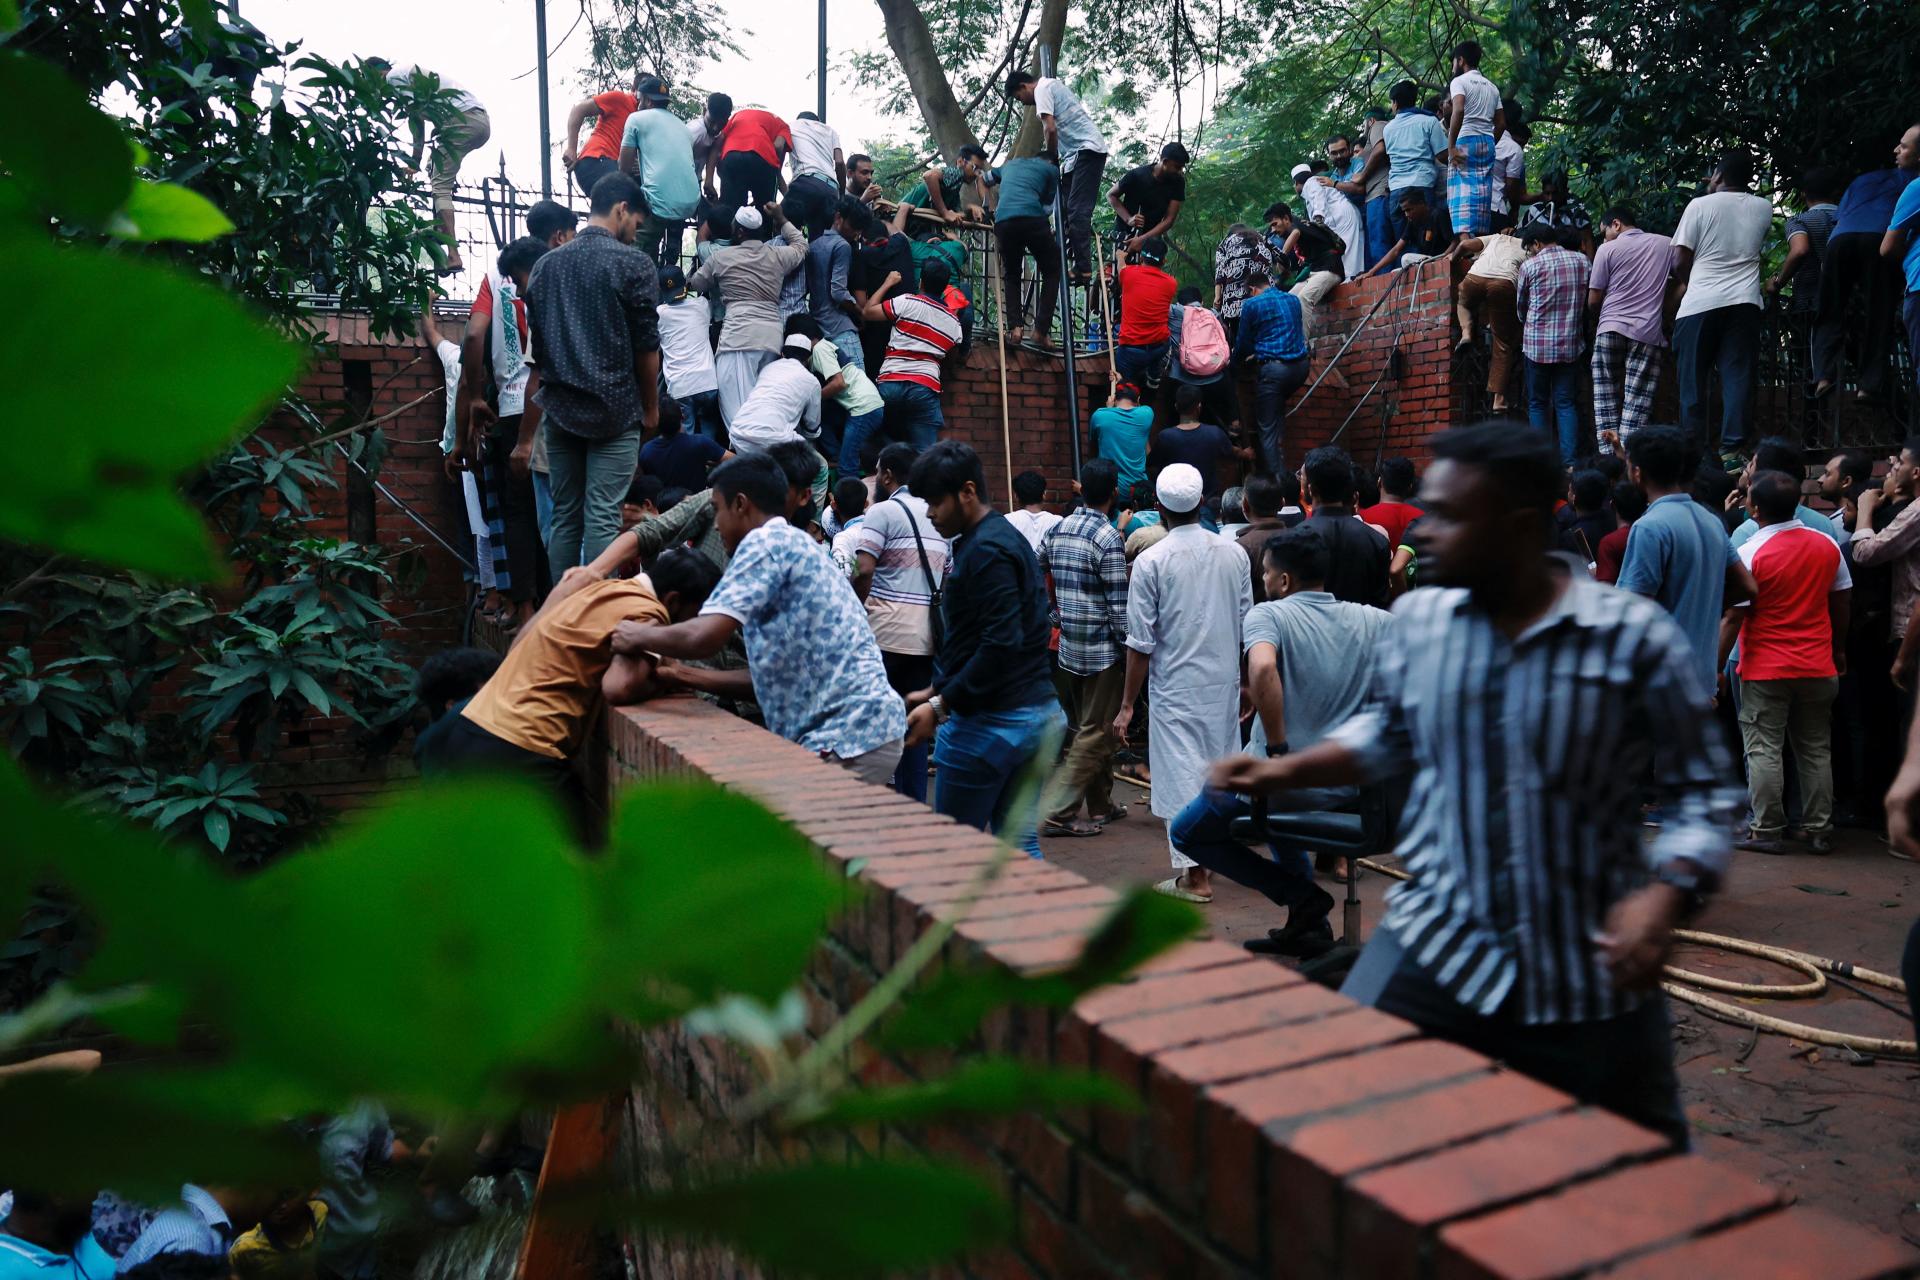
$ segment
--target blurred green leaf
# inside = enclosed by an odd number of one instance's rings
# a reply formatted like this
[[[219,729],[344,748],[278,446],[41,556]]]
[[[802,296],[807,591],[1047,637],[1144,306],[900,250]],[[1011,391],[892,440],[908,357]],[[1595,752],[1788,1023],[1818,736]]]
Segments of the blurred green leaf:
[[[689,1011],[725,995],[747,995],[770,1005],[797,982],[846,888],[844,880],[829,873],[805,838],[749,798],[708,785],[661,783],[626,788],[618,799],[606,854],[593,865],[595,901],[604,918],[607,952],[599,962],[623,1011],[638,1019],[657,1019]]]
[[[10,1168],[29,1172],[35,1189],[89,1196],[106,1185],[135,1200],[163,1202],[176,1196],[182,1182],[267,1187],[316,1185],[322,1175],[311,1148],[283,1126],[240,1123],[208,1099],[196,1106],[168,1100],[163,1080],[128,1069],[79,1077],[25,1076],[0,1084],[0,1104],[6,1115],[6,1153]]]
[[[613,1206],[612,1214],[637,1226],[663,1229],[688,1238],[716,1241],[779,1273],[827,1277],[867,1276],[920,1268],[1005,1240],[1011,1228],[1010,1213],[998,1194],[971,1172],[917,1161],[861,1160],[850,1163],[814,1163],[754,1172],[692,1189],[647,1197],[634,1204]]]
[[[7,104],[0,116],[0,163],[49,209],[64,218],[93,225],[102,224],[127,198],[133,179],[130,146],[117,124],[90,103],[82,89],[55,66],[17,53],[0,52],[0,100]]]
[[[1002,1007],[1063,1007],[1095,987],[1121,979],[1141,964],[1200,931],[1205,920],[1193,906],[1154,892],[1150,886],[1139,886],[1122,899],[1089,937],[1080,957],[1065,970],[1030,977],[997,966],[946,970],[904,1004],[898,1013],[880,1028],[875,1041],[883,1048],[901,1050],[956,1045],[971,1036],[990,1012]]]
[[[0,36],[9,35],[20,27],[21,17],[17,0],[0,0]]]
[[[211,0],[180,0],[180,8],[182,16],[193,32],[203,40],[212,40],[219,32],[219,24]]]
[[[514,1079],[534,1066],[557,1072],[583,1061],[593,1027],[593,911],[584,863],[550,797],[522,781],[496,777],[440,786],[407,795],[343,828],[322,846],[275,865],[242,883],[237,917],[227,928],[230,954],[250,957],[244,976],[198,970],[190,978],[218,1003],[212,1012],[246,1062],[418,1108],[486,1109],[512,1097]]]
[[[186,187],[173,183],[141,181],[135,185],[126,203],[114,216],[108,228],[111,234],[123,239],[144,242],[170,241],[199,243],[217,238],[235,230],[232,222],[211,201]]]
[[[802,1120],[809,1128],[877,1123],[913,1123],[951,1115],[994,1115],[1034,1110],[1047,1111],[1064,1106],[1103,1105],[1133,1112],[1140,1108],[1138,1097],[1111,1077],[1095,1072],[1053,1069],[1015,1058],[984,1058],[967,1061],[947,1075],[920,1083],[851,1092],[833,1098],[823,1110]]]
[[[0,381],[12,388],[14,421],[35,423],[35,430],[14,433],[8,467],[0,471],[0,535],[59,552],[179,578],[213,578],[225,563],[198,515],[177,496],[176,479],[245,432],[298,371],[300,355],[226,295],[156,265],[82,249],[57,247],[38,237],[0,234],[0,248],[15,288],[35,305],[0,310]],[[102,360],[96,342],[76,339],[94,330],[101,298],[112,298],[138,319],[116,332],[112,360]]]

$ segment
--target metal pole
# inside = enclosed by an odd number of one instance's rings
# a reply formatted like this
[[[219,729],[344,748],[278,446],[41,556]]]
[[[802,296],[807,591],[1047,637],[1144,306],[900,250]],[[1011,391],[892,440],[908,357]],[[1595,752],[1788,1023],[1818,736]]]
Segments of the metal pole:
[[[1062,350],[1064,359],[1066,407],[1070,430],[1070,454],[1073,478],[1078,480],[1082,465],[1081,430],[1078,407],[1078,392],[1075,354],[1076,336],[1075,313],[1072,303],[1071,264],[1068,246],[1064,183],[1057,185],[1053,206],[1057,246],[1060,259],[1059,313],[1062,319]],[[1038,51],[1040,75],[1054,76],[1053,49],[1043,44]]]
[[[545,0],[534,0],[536,25],[541,170],[543,199],[552,200],[552,158],[550,122],[547,34],[545,7]]]
[[[817,88],[817,113],[822,123],[827,120],[828,40],[827,34],[828,26],[827,0],[819,0],[818,9]]]

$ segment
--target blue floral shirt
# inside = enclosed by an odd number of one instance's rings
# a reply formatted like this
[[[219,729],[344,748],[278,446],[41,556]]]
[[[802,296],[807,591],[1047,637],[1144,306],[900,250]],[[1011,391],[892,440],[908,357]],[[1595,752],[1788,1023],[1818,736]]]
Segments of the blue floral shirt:
[[[847,760],[905,737],[903,700],[889,686],[879,649],[865,611],[848,581],[805,533],[777,517],[743,537],[701,613],[733,617],[742,627],[756,698],[769,729],[812,750]]]

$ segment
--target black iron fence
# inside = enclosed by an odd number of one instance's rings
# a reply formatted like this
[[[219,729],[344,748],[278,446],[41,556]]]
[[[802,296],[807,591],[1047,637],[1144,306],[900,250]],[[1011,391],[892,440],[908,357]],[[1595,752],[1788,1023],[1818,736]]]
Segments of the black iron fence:
[[[1809,453],[1848,447],[1892,449],[1920,429],[1920,403],[1911,356],[1900,342],[1894,342],[1883,371],[1885,395],[1863,399],[1860,394],[1861,367],[1856,354],[1857,336],[1865,330],[1865,318],[1858,308],[1848,319],[1848,355],[1833,393],[1816,402],[1809,397],[1815,383],[1811,371],[1811,313],[1792,311],[1786,302],[1770,298],[1763,318],[1752,403],[1751,438],[1777,434],[1800,440]],[[1491,339],[1483,327],[1475,342],[1457,356],[1454,368],[1456,399],[1467,421],[1492,416],[1492,389],[1487,386]],[[1660,391],[1655,403],[1654,422],[1678,422],[1677,382],[1670,353],[1663,361]],[[1512,377],[1506,390],[1506,416],[1527,418],[1523,361],[1516,355]],[[1591,378],[1582,376],[1580,394],[1584,440],[1592,440]],[[1717,379],[1706,413],[1717,443],[1720,406]]]

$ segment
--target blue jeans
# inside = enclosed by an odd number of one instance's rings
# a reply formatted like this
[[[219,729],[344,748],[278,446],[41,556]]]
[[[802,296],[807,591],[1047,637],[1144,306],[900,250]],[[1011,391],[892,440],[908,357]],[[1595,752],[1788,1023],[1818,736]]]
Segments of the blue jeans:
[[[1575,461],[1579,444],[1579,419],[1577,388],[1581,365],[1579,361],[1543,363],[1528,359],[1525,363],[1529,421],[1538,430],[1557,436],[1562,462],[1570,466]]]
[[[717,389],[692,394],[679,401],[682,415],[682,428],[690,434],[698,435],[718,441],[725,441],[725,427],[719,404],[719,394]]]
[[[536,518],[539,530],[541,545],[545,546],[550,534],[553,512],[553,499],[549,472],[532,470],[531,474],[535,500]]]
[[[1378,264],[1392,246],[1397,237],[1392,228],[1390,196],[1384,194],[1370,199],[1365,204],[1365,217],[1367,256],[1367,264],[1370,269]]]
[[[1065,727],[1065,716],[1056,700],[1010,711],[954,715],[937,731],[934,746],[935,783],[934,810],[965,824],[991,832],[1037,859],[1041,857],[1037,832],[1040,780],[1036,778],[1030,803],[1013,812],[1011,807],[1028,767],[1045,750],[1052,751]]]
[[[853,329],[832,336],[831,338],[841,364],[845,366],[850,365],[865,372],[865,358],[859,330]]]
[[[1720,448],[1724,453],[1741,447],[1748,430],[1762,318],[1761,307],[1742,304],[1702,311],[1675,320],[1673,336],[1681,425],[1693,433],[1697,443],[1706,444],[1711,438],[1707,419],[1712,372],[1719,369],[1722,403]]]
[[[1271,857],[1261,857],[1231,835],[1232,822],[1253,812],[1249,797],[1208,788],[1176,815],[1168,827],[1173,848],[1208,870],[1260,892],[1278,906],[1302,911],[1304,916],[1323,915],[1331,911],[1334,899],[1314,883],[1312,863],[1304,851],[1270,847]],[[1267,802],[1270,810],[1304,812],[1335,807],[1350,800],[1351,794],[1332,790],[1274,792]]]
[[[886,411],[882,408],[847,418],[838,454],[838,470],[842,477],[858,477],[862,476],[861,455],[867,441],[873,434],[882,430]]]
[[[1162,342],[1145,346],[1117,345],[1113,351],[1118,378],[1144,388],[1158,385],[1167,368],[1169,343]]]
[[[929,388],[918,383],[890,380],[876,383],[877,389],[885,402],[884,411],[886,434],[892,438],[912,444],[919,451],[923,451],[936,442],[944,423],[939,396]],[[847,433],[848,441],[853,438],[853,425],[850,421]]]
[[[603,439],[589,439],[558,428],[548,431],[548,453],[554,508],[547,548],[553,582],[558,582],[567,569],[597,558],[620,532],[620,506],[633,481],[637,466],[642,434],[636,429]]]

